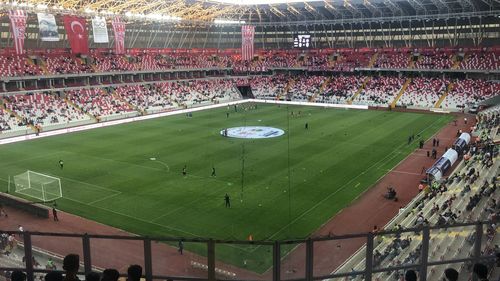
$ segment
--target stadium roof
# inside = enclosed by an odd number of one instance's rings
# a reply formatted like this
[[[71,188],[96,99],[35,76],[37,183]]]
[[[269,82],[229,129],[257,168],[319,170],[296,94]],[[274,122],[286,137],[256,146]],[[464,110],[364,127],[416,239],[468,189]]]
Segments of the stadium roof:
[[[218,18],[218,23],[237,24],[250,23],[255,24],[281,22],[298,22],[357,19],[358,20],[378,18],[399,18],[411,16],[436,15],[450,14],[450,18],[465,16],[480,12],[491,14],[500,15],[500,0],[338,0],[334,1],[328,0],[305,0],[300,1],[296,0],[163,0],[159,1],[143,0],[28,0],[28,2],[0,2],[0,9],[5,10],[21,7],[25,9],[54,11],[58,13],[81,13],[90,16],[97,14],[108,16],[118,14],[136,19],[147,20],[183,20],[200,21],[213,23]]]

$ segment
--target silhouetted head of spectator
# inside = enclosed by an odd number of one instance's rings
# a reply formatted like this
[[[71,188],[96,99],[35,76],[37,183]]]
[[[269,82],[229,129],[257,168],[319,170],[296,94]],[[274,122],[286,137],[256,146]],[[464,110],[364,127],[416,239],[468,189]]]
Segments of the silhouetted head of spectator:
[[[409,270],[407,271],[406,271],[405,275],[405,279],[403,280],[408,281],[417,281],[417,276],[415,271],[413,270]]]
[[[488,271],[488,269],[486,265],[479,263],[475,263],[473,267],[473,273],[480,279],[487,279]]]
[[[139,265],[130,265],[127,272],[128,274],[128,281],[139,281],[142,275],[142,267]]]
[[[120,277],[119,272],[115,269],[105,269],[102,274],[102,278],[101,281],[117,281],[119,278]]]
[[[64,258],[63,263],[63,268],[66,272],[65,279],[67,281],[75,280],[79,280],[77,276],[76,277],[79,267],[79,256],[76,254],[69,254]]]
[[[26,279],[26,274],[24,272],[17,270],[12,272],[10,277],[11,281],[25,281]]]
[[[86,281],[100,281],[100,275],[96,272],[91,272],[87,274],[86,273],[85,280]]]
[[[447,268],[445,271],[445,276],[448,281],[454,281],[458,280],[459,273],[454,269],[452,268]]]
[[[47,273],[44,278],[45,281],[63,281],[64,278],[63,277],[62,273],[53,271],[48,273]]]

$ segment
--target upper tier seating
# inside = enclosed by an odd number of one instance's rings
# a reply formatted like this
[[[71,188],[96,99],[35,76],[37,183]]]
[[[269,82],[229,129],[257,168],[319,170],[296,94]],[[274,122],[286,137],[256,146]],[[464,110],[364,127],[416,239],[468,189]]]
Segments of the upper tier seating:
[[[0,77],[26,76],[38,75],[41,74],[41,70],[37,66],[32,64],[28,64],[26,56],[12,56],[0,55]]]
[[[409,59],[409,55],[406,53],[389,52],[387,53],[381,53],[379,54],[375,63],[372,67],[379,68],[408,68]]]
[[[426,52],[419,55],[418,60],[414,64],[414,68],[419,69],[451,69],[453,62],[453,54],[449,53],[439,52]]]
[[[51,74],[71,74],[86,73],[93,72],[92,68],[88,65],[84,64],[80,59],[73,56],[60,56],[52,55],[50,56],[44,56],[43,59],[45,61],[47,69]]]
[[[334,65],[334,70],[341,71],[352,71],[355,69],[353,68],[367,67],[373,55],[373,53],[369,52],[357,53],[359,52],[353,52],[351,53],[347,53],[341,54],[343,55],[339,57]]]
[[[127,60],[125,56],[120,55],[108,54],[103,55],[98,55],[94,56],[94,64],[97,70],[101,72],[126,71],[136,70],[134,65]]]
[[[500,67],[500,55],[492,52],[472,52],[467,54],[464,60],[460,63],[459,68],[462,69],[485,69],[498,70]]]

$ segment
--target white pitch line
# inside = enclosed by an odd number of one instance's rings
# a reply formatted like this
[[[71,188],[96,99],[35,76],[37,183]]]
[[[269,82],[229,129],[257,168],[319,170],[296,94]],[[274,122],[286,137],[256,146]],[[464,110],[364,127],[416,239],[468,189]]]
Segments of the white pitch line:
[[[99,202],[104,201],[111,198],[122,194],[122,192],[117,192],[119,193],[108,195],[110,196],[106,196],[102,198],[95,200],[89,203],[88,204],[88,205],[92,205]]]
[[[420,176],[421,174],[413,172],[400,171],[394,170],[388,170],[388,172],[391,172],[405,174],[414,175],[418,175]]]

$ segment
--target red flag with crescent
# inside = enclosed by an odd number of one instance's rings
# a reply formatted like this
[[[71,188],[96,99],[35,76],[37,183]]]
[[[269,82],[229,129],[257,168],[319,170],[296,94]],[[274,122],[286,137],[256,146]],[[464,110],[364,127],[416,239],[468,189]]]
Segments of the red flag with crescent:
[[[125,39],[125,24],[119,17],[115,17],[112,22],[112,24],[114,32],[115,40],[114,38],[115,46],[115,53],[118,54],[124,54],[125,52],[124,37]]]
[[[14,11],[9,11],[9,17],[11,25],[11,28],[13,36],[15,49],[18,55],[24,54],[24,44],[26,24],[27,14],[24,10],[16,10]]]
[[[77,16],[65,15],[63,19],[67,35],[73,54],[89,54],[88,41],[88,35],[86,27],[86,19]]]

